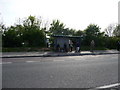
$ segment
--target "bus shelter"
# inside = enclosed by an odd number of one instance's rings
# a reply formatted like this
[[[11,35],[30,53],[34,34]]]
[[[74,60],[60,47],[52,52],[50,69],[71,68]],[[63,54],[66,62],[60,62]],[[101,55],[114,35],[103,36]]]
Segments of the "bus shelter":
[[[81,42],[81,36],[77,36],[63,35],[52,35],[52,36],[54,39],[54,50],[56,51],[65,52],[72,51],[70,49],[72,45],[73,49],[74,51],[76,48],[76,46],[77,42],[80,46]]]

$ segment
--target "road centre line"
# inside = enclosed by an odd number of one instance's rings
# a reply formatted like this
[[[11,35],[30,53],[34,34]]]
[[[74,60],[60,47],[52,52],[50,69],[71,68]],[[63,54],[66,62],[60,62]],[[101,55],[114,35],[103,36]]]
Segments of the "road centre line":
[[[0,64],[12,64],[12,62],[3,62],[1,63]]]
[[[21,60],[22,59],[26,59],[24,58],[17,58],[17,59]],[[12,58],[13,59],[17,60],[16,59],[16,58]]]
[[[120,83],[116,83],[116,84],[107,85],[98,87],[96,87],[96,89],[100,89],[109,88],[115,87],[120,85]]]
[[[64,60],[53,60],[54,62],[59,61],[57,62],[62,61],[66,61]]]
[[[26,63],[29,63],[38,62],[40,61],[26,61]]]

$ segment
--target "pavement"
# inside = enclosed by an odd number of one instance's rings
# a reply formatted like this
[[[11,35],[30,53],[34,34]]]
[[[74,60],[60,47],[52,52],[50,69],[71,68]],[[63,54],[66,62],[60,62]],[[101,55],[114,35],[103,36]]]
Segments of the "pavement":
[[[1,56],[1,58],[14,58],[29,57],[51,57],[66,56],[78,56],[82,55],[80,56],[85,55],[96,55],[111,54],[119,54],[120,52],[119,52],[116,50],[95,50],[94,53],[92,53],[89,51],[82,51],[79,53],[74,52],[76,51],[70,52],[65,53],[67,52],[3,52]]]

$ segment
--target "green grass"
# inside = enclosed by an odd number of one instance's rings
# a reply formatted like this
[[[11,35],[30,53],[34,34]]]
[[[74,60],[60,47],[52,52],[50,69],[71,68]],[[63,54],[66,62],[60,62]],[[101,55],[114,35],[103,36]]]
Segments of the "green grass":
[[[90,47],[88,46],[82,46],[81,49],[81,51],[90,51]],[[94,50],[108,50],[108,48],[102,47],[95,47]]]
[[[18,47],[16,48],[2,48],[2,52],[26,52],[39,51],[50,51],[50,49],[46,48],[34,47]]]
[[[48,48],[34,47],[18,47],[16,48],[2,48],[2,52],[26,52],[39,51],[53,51],[53,49]],[[82,46],[81,49],[81,51],[90,51],[90,47],[88,46]],[[94,51],[95,50],[109,50],[107,48],[103,47],[95,47]]]

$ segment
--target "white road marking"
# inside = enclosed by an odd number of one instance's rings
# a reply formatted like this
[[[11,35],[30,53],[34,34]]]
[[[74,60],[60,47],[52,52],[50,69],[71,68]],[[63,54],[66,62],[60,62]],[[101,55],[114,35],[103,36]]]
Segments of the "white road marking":
[[[53,60],[54,62],[59,61],[57,62],[62,61],[66,61],[64,60]]]
[[[82,59],[73,59],[78,61],[82,60],[86,60],[84,59],[80,58]]]
[[[12,64],[12,62],[3,62],[1,63],[0,64]]]
[[[20,59],[26,59],[24,58],[17,58],[18,59],[22,60]],[[16,58],[14,58],[11,59],[15,59],[16,61]]]
[[[107,85],[98,87],[96,87],[96,89],[100,89],[109,88],[115,87],[120,85],[120,83],[116,83],[116,84]]]
[[[38,62],[40,61],[26,61],[26,63],[29,63]]]

